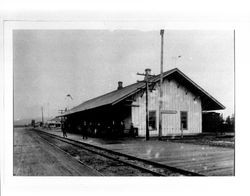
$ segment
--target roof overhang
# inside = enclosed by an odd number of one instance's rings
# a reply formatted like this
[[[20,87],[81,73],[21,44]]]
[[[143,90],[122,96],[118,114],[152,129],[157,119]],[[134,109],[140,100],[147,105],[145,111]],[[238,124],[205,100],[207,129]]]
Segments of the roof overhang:
[[[177,71],[171,74],[170,78],[172,77],[176,79],[179,83],[183,85],[192,92],[199,98],[201,99],[202,103],[202,110],[206,111],[215,110],[220,110],[225,109],[225,106],[223,105],[217,100],[202,88],[192,80],[179,70],[177,70]]]
[[[164,73],[163,77],[164,79],[168,78],[169,80],[173,79],[177,81],[179,83],[184,86],[197,96],[197,98],[201,99],[202,103],[202,110],[205,111],[216,110],[220,110],[225,109],[225,106],[223,105],[207,92],[201,87],[192,80],[182,72],[178,69],[176,68]],[[134,94],[140,91],[140,89],[138,89],[134,91],[119,99],[112,103],[112,105],[114,105],[120,102]],[[160,78],[158,74],[156,77],[152,78],[152,80],[150,81],[159,82],[160,80]],[[141,88],[145,87],[145,84],[141,83],[143,84],[139,87]]]

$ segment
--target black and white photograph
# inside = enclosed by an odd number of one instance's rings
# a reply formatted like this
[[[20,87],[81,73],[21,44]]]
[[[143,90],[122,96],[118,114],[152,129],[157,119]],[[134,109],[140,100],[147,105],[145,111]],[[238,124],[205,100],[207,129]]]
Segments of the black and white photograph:
[[[161,0],[157,1],[78,0],[66,2],[65,0],[41,1],[26,0],[22,1],[10,0],[0,2],[0,72],[0,196],[56,196],[82,195],[105,196],[151,195],[204,196],[219,195],[232,196],[242,194],[249,195],[248,180],[250,174],[249,143],[250,134],[248,126],[249,116],[249,86],[250,16],[248,3],[240,0],[236,1]]]
[[[145,177],[162,176],[166,177],[195,176],[235,176],[235,36],[238,32],[233,29],[175,29],[164,28],[142,29],[107,28],[93,29],[13,29],[12,34],[13,60],[13,176],[136,176]]]

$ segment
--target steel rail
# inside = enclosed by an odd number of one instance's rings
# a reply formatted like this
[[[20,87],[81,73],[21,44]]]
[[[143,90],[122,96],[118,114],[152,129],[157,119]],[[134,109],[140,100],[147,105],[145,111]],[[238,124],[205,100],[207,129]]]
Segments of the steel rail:
[[[75,142],[74,140],[69,142],[70,141],[66,141],[58,136],[51,134],[53,135],[52,137],[56,139],[69,144],[85,150],[89,151],[94,154],[98,154],[99,155],[113,160],[116,161],[120,162],[126,165],[128,165],[132,167],[137,169],[142,170],[145,172],[153,174],[155,176],[166,176],[162,174],[148,169],[128,162],[108,155],[103,153],[98,152],[94,150],[92,150],[88,148],[84,147],[85,143],[80,143],[80,145],[78,144],[74,144],[71,142]],[[61,148],[60,147],[53,144],[51,144],[59,148]],[[42,134],[46,135],[47,133],[44,134],[44,131]],[[47,139],[43,138],[43,139],[48,141]],[[60,150],[64,151],[63,149]],[[67,153],[66,150],[65,152]],[[83,164],[85,165],[84,162]],[[100,150],[99,148],[98,150]]]
[[[79,164],[83,165],[88,168],[92,170],[94,170],[94,172],[97,172],[95,173],[101,176],[105,176],[97,170],[85,164],[81,161],[75,158],[69,153],[58,146],[54,144],[53,144],[48,140],[44,138],[40,135],[39,136],[40,138],[50,145],[54,147],[64,153],[69,157],[75,161],[81,163]]]
[[[85,147],[85,146],[105,152],[129,159],[136,161],[137,161],[157,167],[160,169],[167,169],[173,172],[178,173],[182,175],[189,176],[205,176],[202,174],[198,173],[190,171],[189,171],[175,167],[170,166],[159,163],[144,159],[140,158],[130,155],[115,151],[98,146],[78,141],[68,138],[64,138],[60,136],[49,133],[39,130],[35,130],[45,135],[51,136],[59,140],[78,147],[83,148],[96,154],[118,161],[123,162],[123,163],[131,166],[151,173],[157,176],[167,176],[161,173],[157,172],[156,172],[146,168],[130,163],[126,161],[120,160],[116,158],[110,156]]]

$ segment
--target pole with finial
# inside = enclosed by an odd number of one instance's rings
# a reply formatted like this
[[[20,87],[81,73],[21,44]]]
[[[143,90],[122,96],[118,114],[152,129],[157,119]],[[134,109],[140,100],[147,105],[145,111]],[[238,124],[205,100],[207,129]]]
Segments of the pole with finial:
[[[164,30],[162,29],[160,30],[161,40],[161,55],[160,72],[160,89],[159,106],[159,132],[158,139],[161,140],[162,138],[162,115],[161,110],[162,112],[163,99],[162,101],[163,93],[162,85],[163,83],[163,52],[164,36]]]

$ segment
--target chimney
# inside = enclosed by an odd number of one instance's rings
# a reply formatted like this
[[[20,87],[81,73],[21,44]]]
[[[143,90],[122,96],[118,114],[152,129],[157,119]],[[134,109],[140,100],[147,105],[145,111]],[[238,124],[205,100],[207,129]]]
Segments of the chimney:
[[[149,79],[151,73],[151,69],[147,68],[146,70],[145,68],[145,75],[144,80]]]
[[[123,82],[122,81],[118,81],[118,86],[117,90],[119,90],[123,88]]]

